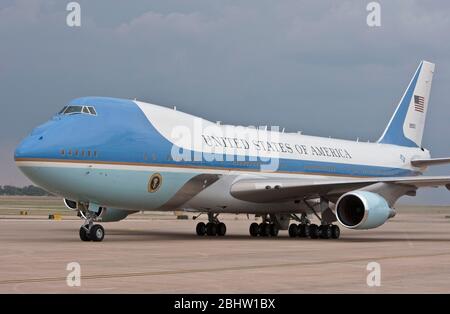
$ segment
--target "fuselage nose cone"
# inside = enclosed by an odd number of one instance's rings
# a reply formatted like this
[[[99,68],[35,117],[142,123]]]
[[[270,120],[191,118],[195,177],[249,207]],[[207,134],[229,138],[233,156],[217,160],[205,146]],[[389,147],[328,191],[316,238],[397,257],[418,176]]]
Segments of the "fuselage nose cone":
[[[14,153],[14,157],[16,160],[18,159],[30,157],[32,151],[30,142],[29,137],[28,137],[23,140],[20,143],[16,148]]]
[[[34,135],[29,135],[19,143],[19,144],[16,148],[14,154],[14,158],[17,159],[26,158],[37,157],[35,156],[38,151],[40,145],[39,144],[43,142],[44,138],[44,135],[32,136]]]

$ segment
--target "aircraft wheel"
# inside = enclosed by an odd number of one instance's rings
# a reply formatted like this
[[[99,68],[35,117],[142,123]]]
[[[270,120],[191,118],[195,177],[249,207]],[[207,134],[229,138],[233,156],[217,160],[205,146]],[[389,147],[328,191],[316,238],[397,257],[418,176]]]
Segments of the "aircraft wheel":
[[[310,226],[306,224],[302,225],[304,226],[304,231],[303,229],[304,233],[304,237],[310,237]]]
[[[251,224],[249,229],[250,235],[254,237],[258,236],[259,232],[259,227],[258,223],[255,222]]]
[[[220,222],[217,226],[217,235],[222,236],[224,236],[226,233],[226,225],[224,223]]]
[[[278,236],[279,230],[279,229],[275,224],[271,224],[267,226],[270,228],[270,235],[274,237]]]
[[[84,241],[90,241],[88,230],[84,227],[86,226],[82,226],[81,228],[80,226],[79,235],[81,240]]]
[[[298,234],[298,228],[296,224],[291,224],[289,227],[288,231],[289,237],[291,237],[292,238],[297,236]]]
[[[104,238],[105,233],[104,228],[100,225],[94,225],[90,228],[89,233],[89,238],[93,240],[91,241],[97,242],[101,242]]]
[[[303,224],[299,224],[297,228],[298,228],[298,236],[302,238],[306,237],[306,231],[307,225]]]
[[[332,225],[331,228],[331,237],[334,239],[338,239],[340,236],[340,230],[339,226],[335,225]]]
[[[269,236],[270,232],[269,225],[265,223],[261,223],[259,226],[260,235],[264,237],[265,237]]]
[[[218,233],[217,232],[216,224],[212,223],[207,223],[206,226],[206,234],[209,236],[214,236]]]
[[[199,222],[196,227],[196,232],[198,236],[204,236],[206,233],[206,224],[203,222]]]
[[[331,226],[327,225],[323,225],[319,227],[320,229],[320,237],[323,239],[330,239],[332,237],[332,233]]]
[[[318,238],[320,234],[319,233],[319,229],[317,225],[315,224],[311,224],[309,227],[310,234],[310,238],[315,239],[317,239]]]

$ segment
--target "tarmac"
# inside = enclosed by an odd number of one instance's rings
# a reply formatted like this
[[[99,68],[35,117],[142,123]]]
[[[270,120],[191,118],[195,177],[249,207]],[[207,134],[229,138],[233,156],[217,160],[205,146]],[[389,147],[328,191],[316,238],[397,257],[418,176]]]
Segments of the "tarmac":
[[[0,215],[0,293],[251,293],[450,293],[450,209],[444,210],[402,212],[379,228],[371,230],[347,230],[341,227],[341,238],[336,240],[288,238],[287,231],[281,231],[277,238],[251,238],[247,230],[252,221],[243,216],[228,216],[223,219],[228,229],[225,237],[200,237],[194,234],[197,221],[161,217],[146,218],[143,214],[136,218],[114,223],[104,223],[106,234],[104,242],[81,242],[77,233],[82,222],[73,216],[63,216],[62,220],[50,220],[45,216]],[[67,270],[68,264],[74,262],[80,265],[80,286],[69,286],[66,279],[73,269]]]

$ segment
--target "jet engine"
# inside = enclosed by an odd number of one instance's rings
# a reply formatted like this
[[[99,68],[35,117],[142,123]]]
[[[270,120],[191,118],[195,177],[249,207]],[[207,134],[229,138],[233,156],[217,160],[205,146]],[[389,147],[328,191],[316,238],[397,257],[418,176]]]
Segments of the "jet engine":
[[[370,229],[378,227],[385,223],[391,217],[395,216],[395,211],[391,208],[389,206],[386,200],[378,194],[366,191],[352,191],[341,196],[336,203],[336,215],[339,222],[348,229]]]

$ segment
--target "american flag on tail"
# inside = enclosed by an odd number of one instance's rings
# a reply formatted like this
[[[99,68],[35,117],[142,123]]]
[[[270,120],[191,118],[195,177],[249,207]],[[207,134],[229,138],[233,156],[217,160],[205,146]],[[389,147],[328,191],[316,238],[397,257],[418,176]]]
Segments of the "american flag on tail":
[[[423,113],[424,111],[424,97],[422,96],[414,95],[414,105],[415,111]]]

